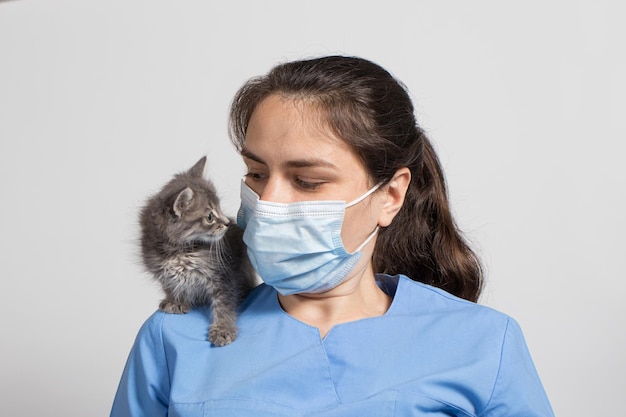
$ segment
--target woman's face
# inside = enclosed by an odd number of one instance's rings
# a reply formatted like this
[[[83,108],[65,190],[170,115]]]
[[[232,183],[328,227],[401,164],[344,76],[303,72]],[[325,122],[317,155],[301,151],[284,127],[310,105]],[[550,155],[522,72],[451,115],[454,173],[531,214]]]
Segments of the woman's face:
[[[349,202],[364,194],[373,186],[364,167],[349,146],[342,140],[336,137],[324,123],[318,112],[304,101],[272,95],[262,101],[254,111],[248,125],[242,155],[247,166],[246,184],[260,196],[261,200],[284,203],[317,200],[341,200]],[[352,252],[370,235],[377,225],[381,205],[374,193],[363,201],[347,209],[342,230],[342,237],[346,250]]]

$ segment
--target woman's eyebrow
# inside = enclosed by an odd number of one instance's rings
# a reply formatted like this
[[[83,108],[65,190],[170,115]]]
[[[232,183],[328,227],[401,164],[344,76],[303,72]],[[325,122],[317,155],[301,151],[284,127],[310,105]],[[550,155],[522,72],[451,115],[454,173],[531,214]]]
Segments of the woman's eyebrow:
[[[317,158],[305,158],[301,159],[286,161],[284,165],[291,168],[299,168],[320,167],[330,168],[338,170],[338,167],[336,165],[326,160]]]
[[[241,151],[240,153],[243,157],[254,161],[262,164],[267,165],[264,160],[244,147]]]
[[[291,168],[298,168],[321,167],[331,168],[336,170],[340,169],[336,165],[331,162],[324,159],[318,158],[300,158],[302,159],[289,160],[282,163],[283,166]],[[243,157],[259,163],[264,165],[268,165],[262,158],[245,148],[243,148],[240,153]]]

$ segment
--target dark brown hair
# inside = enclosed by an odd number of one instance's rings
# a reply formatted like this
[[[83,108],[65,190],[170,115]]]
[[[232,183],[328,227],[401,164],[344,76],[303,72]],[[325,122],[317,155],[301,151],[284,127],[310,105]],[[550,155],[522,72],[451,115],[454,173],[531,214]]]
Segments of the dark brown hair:
[[[412,102],[404,85],[377,64],[361,58],[340,56],[328,56],[319,58],[285,63],[275,67],[267,75],[249,80],[237,93],[232,104],[230,116],[230,137],[238,150],[242,150],[249,120],[256,106],[269,95],[278,94],[312,103],[325,117],[325,121],[335,134],[350,144],[368,171],[374,183],[388,183],[399,168],[409,167],[412,177],[403,206],[390,225],[379,232],[373,258],[374,271],[382,273],[404,274],[415,280],[438,287],[465,299],[476,301],[482,288],[482,272],[479,260],[459,232],[450,211],[445,180],[438,158],[430,142],[416,121]]]

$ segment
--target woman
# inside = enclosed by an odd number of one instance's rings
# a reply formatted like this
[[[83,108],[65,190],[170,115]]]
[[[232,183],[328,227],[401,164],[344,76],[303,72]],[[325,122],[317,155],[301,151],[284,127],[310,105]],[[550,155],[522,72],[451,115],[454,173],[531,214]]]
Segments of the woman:
[[[475,303],[480,293],[482,280],[479,262],[458,231],[449,211],[444,178],[433,148],[415,121],[412,103],[404,87],[386,71],[370,61],[352,57],[333,56],[278,65],[266,76],[251,80],[237,93],[231,109],[231,136],[248,169],[242,184],[242,204],[238,218],[251,261],[265,283],[256,288],[240,308],[238,340],[220,349],[205,341],[210,319],[207,309],[197,309],[185,315],[154,314],[143,326],[133,347],[113,406],[112,416],[545,416],[553,415],[519,328],[511,318]]]

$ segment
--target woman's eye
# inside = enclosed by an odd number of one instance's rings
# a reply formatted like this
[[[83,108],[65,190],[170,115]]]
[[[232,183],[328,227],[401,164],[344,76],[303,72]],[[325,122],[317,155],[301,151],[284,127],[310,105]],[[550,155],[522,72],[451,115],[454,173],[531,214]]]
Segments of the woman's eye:
[[[263,174],[251,172],[249,172],[245,174],[245,177],[253,181],[262,181],[265,177]]]
[[[307,190],[314,190],[320,187],[324,182],[313,182],[304,180],[300,178],[296,178],[295,183],[301,188]]]

